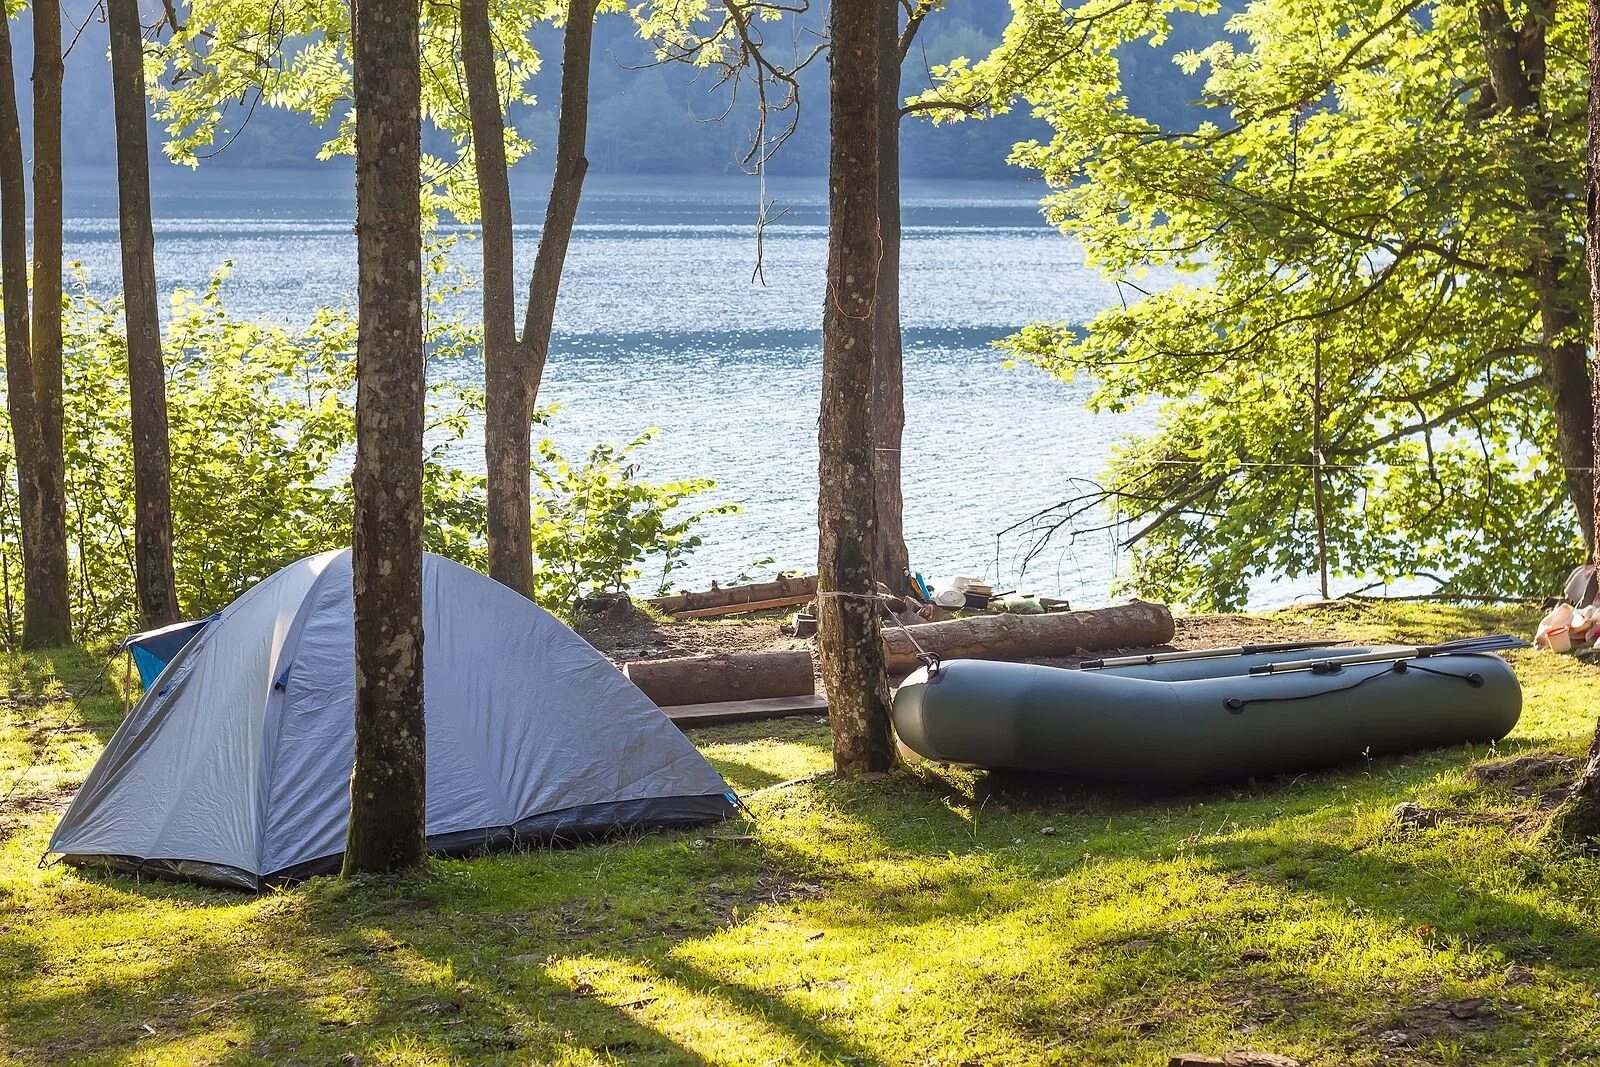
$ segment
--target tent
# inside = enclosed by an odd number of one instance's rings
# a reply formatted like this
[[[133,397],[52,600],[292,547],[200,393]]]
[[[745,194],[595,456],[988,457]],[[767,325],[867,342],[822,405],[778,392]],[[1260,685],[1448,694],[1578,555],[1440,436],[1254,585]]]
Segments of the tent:
[[[252,889],[338,869],[345,844],[354,743],[354,635],[351,555],[347,549],[308,557],[262,581],[187,640],[118,729],[52,836],[49,850],[77,866],[103,866]],[[582,638],[519,594],[462,565],[429,554],[424,561],[424,658],[427,735],[427,832],[431,850],[448,855],[527,842],[585,838],[631,828],[690,825],[729,817],[738,803],[724,781],[656,706]]]
[[[129,654],[139,673],[142,687],[148,689],[166,666],[198,632],[219,617],[214,615],[200,620],[178,622],[161,628],[134,634],[125,639],[120,647]]]

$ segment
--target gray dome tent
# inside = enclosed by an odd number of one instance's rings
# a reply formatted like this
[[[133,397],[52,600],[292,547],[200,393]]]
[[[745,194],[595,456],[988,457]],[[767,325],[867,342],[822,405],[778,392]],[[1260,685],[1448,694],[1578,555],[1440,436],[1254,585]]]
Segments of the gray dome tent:
[[[345,843],[354,742],[354,626],[350,552],[346,550],[309,557],[276,572],[228,607],[177,653],[114,735],[51,838],[50,850],[74,865],[110,867],[252,889],[338,869]],[[723,780],[659,709],[588,643],[525,598],[468,568],[429,554],[424,563],[424,658],[427,730],[427,833],[434,852],[458,853],[528,841],[582,838],[630,828],[686,825],[727,818],[738,802]]]

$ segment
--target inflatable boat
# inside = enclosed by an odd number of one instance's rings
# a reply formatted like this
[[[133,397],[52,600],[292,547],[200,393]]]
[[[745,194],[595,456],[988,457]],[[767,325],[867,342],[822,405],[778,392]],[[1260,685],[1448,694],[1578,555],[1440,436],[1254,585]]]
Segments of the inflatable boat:
[[[1297,772],[1368,757],[1462,743],[1488,743],[1504,737],[1519,720],[1522,691],[1508,664],[1488,649],[1526,646],[1516,638],[1493,638],[1422,647],[1237,649],[1094,661],[1099,667],[1069,669],[1004,662],[957,660],[922,668],[902,682],[893,705],[894,725],[903,745],[929,760],[991,768],[1048,772],[1086,780],[1166,787],[1184,787]]]

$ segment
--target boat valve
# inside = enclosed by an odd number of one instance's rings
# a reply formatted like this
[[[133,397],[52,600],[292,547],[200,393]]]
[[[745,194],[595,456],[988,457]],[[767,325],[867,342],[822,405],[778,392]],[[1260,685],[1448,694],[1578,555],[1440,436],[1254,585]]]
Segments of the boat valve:
[[[1246,703],[1243,699],[1236,697],[1231,697],[1224,700],[1224,705],[1231,713],[1236,714],[1242,713]]]

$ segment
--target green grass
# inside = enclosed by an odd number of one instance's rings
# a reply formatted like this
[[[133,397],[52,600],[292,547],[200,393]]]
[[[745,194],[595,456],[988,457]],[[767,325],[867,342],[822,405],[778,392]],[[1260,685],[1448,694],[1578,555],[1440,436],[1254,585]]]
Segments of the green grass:
[[[1162,1064],[1175,1051],[1259,1048],[1322,1064],[1562,1064],[1600,1058],[1600,861],[1548,853],[1529,839],[1537,797],[1473,784],[1467,766],[1497,753],[1463,747],[1239,788],[1165,798],[1114,793],[919,767],[860,784],[819,777],[753,795],[754,821],[585,847],[437,863],[412,881],[350,885],[326,878],[261,897],[35,866],[55,817],[49,805],[83,776],[121,713],[121,670],[74,652],[0,662],[0,920],[0,1063],[549,1063]],[[1522,724],[1497,754],[1582,753],[1595,726],[1597,668],[1524,652],[1513,657],[1528,696]],[[810,719],[700,732],[697,739],[732,782],[748,791],[822,771],[830,764],[825,727]],[[1376,608],[1339,616],[1352,638],[1421,638],[1532,627],[1526,613]],[[1406,799],[1461,814],[1432,829],[1400,830],[1389,812]]]

